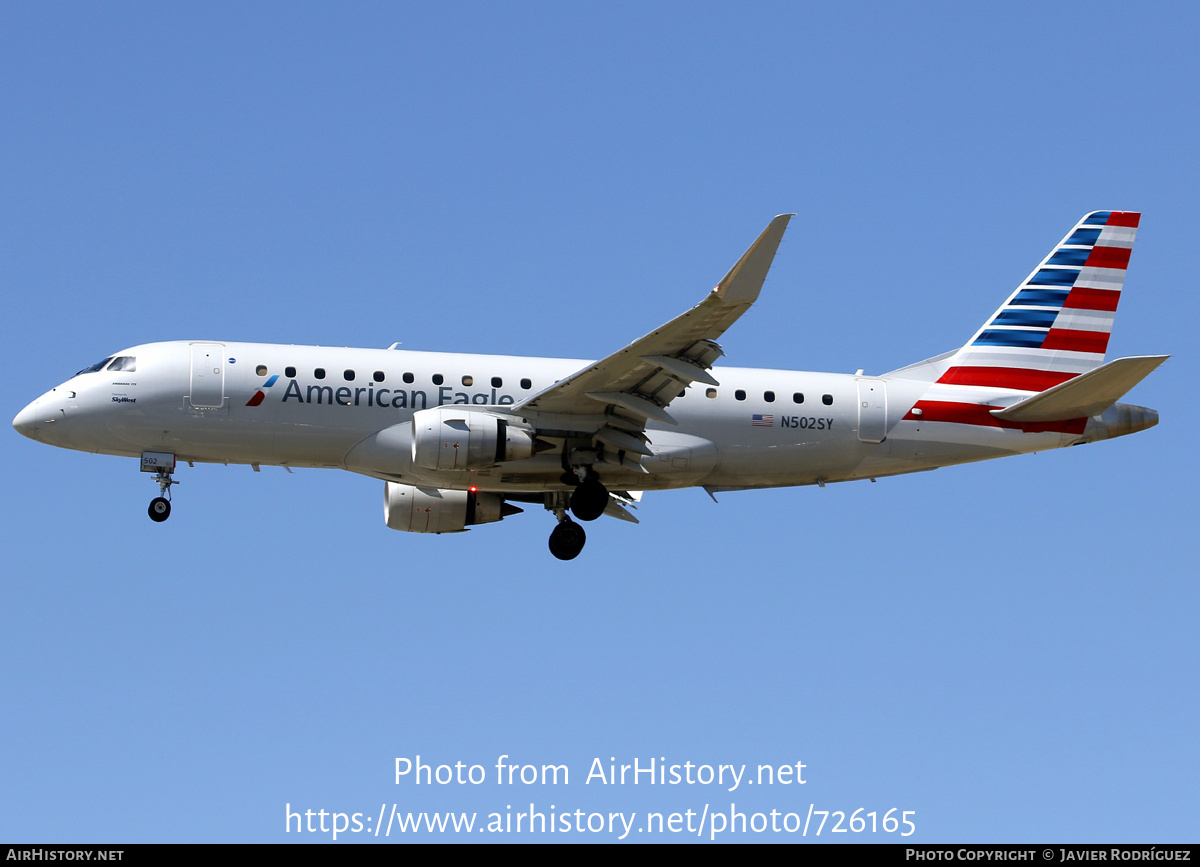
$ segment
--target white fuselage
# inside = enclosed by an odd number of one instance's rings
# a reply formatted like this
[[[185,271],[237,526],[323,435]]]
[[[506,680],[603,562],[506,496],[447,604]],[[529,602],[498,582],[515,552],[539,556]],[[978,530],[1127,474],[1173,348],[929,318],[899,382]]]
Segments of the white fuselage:
[[[555,452],[472,472],[432,472],[412,466],[411,423],[414,411],[444,405],[513,406],[588,365],[584,360],[262,344],[177,341],[132,347],[117,355],[135,359],[134,370],[82,372],[30,404],[13,423],[23,433],[49,444],[90,452],[136,457],[145,452],[169,452],[180,461],[339,468],[385,479],[449,488],[536,492],[562,489],[562,456]],[[909,414],[930,383],[902,377],[903,371],[880,378],[841,374],[715,367],[716,388],[695,382],[669,405],[676,427],[651,422],[646,431],[653,454],[642,459],[642,471],[605,465],[604,478],[611,487],[650,490],[702,485],[714,490],[811,484],[888,475],[1061,446],[1084,440],[1078,433],[1040,432],[920,421]]]

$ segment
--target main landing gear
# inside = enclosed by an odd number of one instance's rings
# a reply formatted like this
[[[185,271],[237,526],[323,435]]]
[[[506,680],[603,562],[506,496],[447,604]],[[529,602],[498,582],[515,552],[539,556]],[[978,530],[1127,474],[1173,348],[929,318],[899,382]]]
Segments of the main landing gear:
[[[575,517],[582,521],[593,521],[600,517],[608,506],[609,494],[607,489],[594,474],[589,472],[585,478],[578,484],[570,498],[570,508]]]
[[[586,534],[583,527],[573,521],[563,512],[559,517],[559,522],[549,537],[549,549],[554,556],[561,560],[570,560],[575,558],[582,550],[586,541]]]
[[[580,522],[594,521],[603,514],[609,503],[609,492],[590,468],[580,468],[577,473],[565,472],[562,477],[564,484],[575,485],[575,489],[569,495],[565,492],[555,495],[552,501],[548,501],[547,508],[554,512],[559,522],[550,535],[549,546],[551,553],[560,560],[571,560],[578,556],[586,541],[586,534],[582,526],[571,519],[567,512],[568,508]]]

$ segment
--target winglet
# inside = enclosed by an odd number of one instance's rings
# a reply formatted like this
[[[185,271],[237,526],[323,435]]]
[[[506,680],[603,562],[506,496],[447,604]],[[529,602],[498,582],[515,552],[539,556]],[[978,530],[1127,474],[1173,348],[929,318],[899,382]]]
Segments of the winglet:
[[[768,226],[712,291],[723,302],[751,304],[757,299],[785,230],[793,214],[784,214],[775,217]]]

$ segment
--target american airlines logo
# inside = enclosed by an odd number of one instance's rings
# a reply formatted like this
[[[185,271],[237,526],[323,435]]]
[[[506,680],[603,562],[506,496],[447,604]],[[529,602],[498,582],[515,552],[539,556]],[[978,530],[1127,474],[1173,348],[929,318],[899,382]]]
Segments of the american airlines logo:
[[[261,404],[265,398],[265,390],[273,386],[280,376],[277,374],[271,376],[255,394],[247,401],[246,406],[257,406]]]

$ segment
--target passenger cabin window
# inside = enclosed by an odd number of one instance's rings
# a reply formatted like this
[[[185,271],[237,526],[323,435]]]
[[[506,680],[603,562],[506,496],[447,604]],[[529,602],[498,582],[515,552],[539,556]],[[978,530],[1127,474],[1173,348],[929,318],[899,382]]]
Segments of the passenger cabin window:
[[[256,375],[260,377],[267,375],[268,369],[266,365],[261,364],[256,366]]]
[[[382,383],[385,379],[385,374],[381,371],[375,371],[373,374],[373,380],[378,383]]]
[[[409,384],[413,383],[415,378],[413,373],[409,372],[405,372],[402,376],[402,381]]]
[[[444,381],[443,375],[439,373],[432,376],[432,381],[434,385],[442,385]]]
[[[326,373],[324,368],[316,368],[314,371],[314,377],[319,380],[324,380]]]
[[[531,389],[532,383],[529,378],[522,378],[520,381],[521,388],[526,390]]]
[[[769,402],[775,402],[775,393],[772,391],[765,391],[764,394],[764,401]]]
[[[136,361],[134,357],[130,356],[116,357],[108,367],[108,371],[113,371],[136,372]]]
[[[503,384],[502,377],[491,377],[491,386],[494,388],[501,388]]]
[[[714,400],[717,396],[717,389],[711,387],[706,389],[706,397]]]
[[[824,405],[833,405],[833,396],[830,394],[824,394],[822,397],[822,401]]]
[[[799,404],[804,404],[804,397],[803,393],[793,393],[793,399],[794,403]]]
[[[735,391],[735,399],[739,401],[744,401],[746,398],[746,391],[739,389]]]
[[[293,366],[289,366],[285,368],[285,376],[288,378],[295,378],[296,374],[296,368]]]
[[[473,377],[465,374],[462,378],[462,385],[468,387],[473,385]]]
[[[347,381],[353,381],[356,375],[354,370],[348,369],[344,371],[344,379]]]
[[[114,357],[110,356],[95,364],[78,371],[77,375],[92,372],[97,372],[101,370],[112,361]]]

